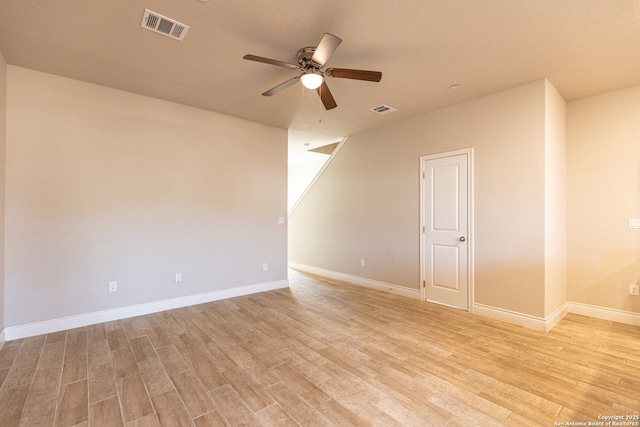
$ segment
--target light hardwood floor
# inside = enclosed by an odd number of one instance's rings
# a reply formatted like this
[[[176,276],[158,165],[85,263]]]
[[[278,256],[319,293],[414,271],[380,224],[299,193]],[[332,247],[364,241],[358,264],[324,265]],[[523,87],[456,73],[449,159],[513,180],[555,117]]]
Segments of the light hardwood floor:
[[[233,426],[348,426],[446,425],[451,426],[533,425],[552,426],[557,422],[598,421],[598,416],[640,414],[640,328],[568,314],[550,333],[542,333],[426,303],[350,285],[336,283],[290,271],[290,289],[263,293],[9,342],[0,350],[0,426]]]

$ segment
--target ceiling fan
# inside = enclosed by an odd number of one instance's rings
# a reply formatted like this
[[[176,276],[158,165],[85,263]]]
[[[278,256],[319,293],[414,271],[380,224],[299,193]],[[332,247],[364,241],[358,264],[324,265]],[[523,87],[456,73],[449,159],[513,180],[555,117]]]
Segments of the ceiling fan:
[[[331,68],[323,69],[326,63],[342,41],[339,37],[326,32],[317,47],[306,47],[298,50],[297,55],[298,64],[291,63],[249,54],[244,56],[243,59],[269,64],[299,71],[302,73],[262,93],[263,96],[271,96],[300,81],[306,88],[315,89],[319,95],[326,110],[334,109],[337,105],[325,81],[325,77],[342,78],[377,82],[381,81],[382,73],[377,71],[373,71],[339,68]]]

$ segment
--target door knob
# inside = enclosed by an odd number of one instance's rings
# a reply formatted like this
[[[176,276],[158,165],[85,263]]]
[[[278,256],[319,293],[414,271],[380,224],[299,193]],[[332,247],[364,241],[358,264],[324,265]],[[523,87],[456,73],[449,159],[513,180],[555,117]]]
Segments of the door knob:
[[[463,236],[462,236],[458,239],[462,242],[466,241],[466,238]]]

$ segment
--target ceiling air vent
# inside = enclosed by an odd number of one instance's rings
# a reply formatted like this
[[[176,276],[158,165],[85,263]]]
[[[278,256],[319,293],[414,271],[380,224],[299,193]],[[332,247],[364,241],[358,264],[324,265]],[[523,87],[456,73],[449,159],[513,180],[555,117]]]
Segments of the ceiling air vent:
[[[182,41],[190,27],[175,20],[171,19],[149,10],[145,8],[145,12],[143,17],[141,26],[152,31],[162,34],[177,40]]]
[[[394,108],[384,104],[370,109],[370,111],[372,111],[378,114],[383,115],[385,115],[396,111],[398,111]]]

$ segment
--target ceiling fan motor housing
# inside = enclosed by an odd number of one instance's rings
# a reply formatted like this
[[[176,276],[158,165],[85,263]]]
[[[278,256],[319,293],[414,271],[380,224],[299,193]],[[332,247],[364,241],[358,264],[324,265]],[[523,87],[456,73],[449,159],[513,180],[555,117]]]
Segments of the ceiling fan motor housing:
[[[307,70],[311,68],[318,70],[322,67],[320,66],[322,65],[314,63],[311,59],[316,50],[316,47],[305,47],[298,50],[297,55],[298,62],[303,70]]]

